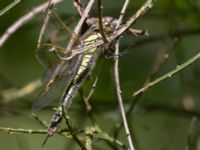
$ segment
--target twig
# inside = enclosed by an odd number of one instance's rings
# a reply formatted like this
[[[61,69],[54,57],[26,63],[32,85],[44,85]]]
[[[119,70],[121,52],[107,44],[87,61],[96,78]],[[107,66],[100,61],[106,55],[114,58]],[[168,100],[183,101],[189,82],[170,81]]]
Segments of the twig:
[[[110,142],[110,143],[115,144],[125,149],[127,149],[126,145],[124,144],[120,141],[115,139],[107,134],[108,133],[100,132],[102,133],[94,134],[93,135],[95,138]]]
[[[48,128],[48,124],[44,121],[39,118],[35,113],[32,113],[33,118],[40,124],[46,128]]]
[[[58,129],[58,132],[57,132],[60,136],[64,136],[63,137],[72,139],[71,134],[71,132],[69,130],[65,129]],[[37,122],[43,126],[43,127],[48,128],[48,124],[44,121],[39,118],[35,113],[32,113],[32,115]],[[44,144],[42,145],[44,145],[46,141],[42,143]]]
[[[178,40],[176,39],[175,39],[170,47],[164,49],[159,52],[158,52],[157,56],[156,56],[152,66],[151,70],[149,74],[145,80],[143,84],[143,86],[147,85],[156,75],[162,67],[168,58],[169,58],[170,54],[171,51],[176,44],[177,44]],[[138,95],[137,96],[133,101],[128,111],[127,112],[127,117],[130,114],[135,105],[139,100],[142,95],[142,93]]]
[[[47,26],[47,24],[48,24],[51,13],[50,8],[52,4],[52,0],[49,0],[48,5],[46,11],[46,15],[44,20],[43,23],[42,27],[40,31],[38,40],[37,44],[37,48],[40,48],[42,39]]]
[[[86,108],[86,110],[88,113],[88,115],[92,123],[95,124],[95,119],[94,121],[93,115],[91,111],[92,110],[92,106],[90,105],[89,101],[93,94],[95,90],[96,86],[97,83],[101,72],[102,72],[104,61],[106,59],[103,59],[102,64],[101,62],[100,67],[97,74],[94,82],[93,83],[92,87],[89,92],[89,94],[85,97],[82,90],[79,91],[81,92],[79,92],[84,103]]]
[[[102,140],[103,140],[107,142],[107,143],[111,143],[112,145],[116,145],[125,149],[127,149],[126,145],[124,144],[120,141],[112,137],[105,132],[102,131],[97,125],[93,125],[93,126],[86,127],[85,130],[85,134],[87,137],[88,138],[92,139],[90,140],[97,138],[95,139]]]
[[[165,49],[160,51],[157,55],[154,62],[153,63],[152,68],[149,74],[145,80],[143,84],[143,86],[144,86],[150,82],[155,76],[159,71],[168,58],[169,58],[170,52],[177,42],[177,39],[175,39],[170,47],[166,48]],[[135,97],[134,98],[131,103],[131,104],[126,113],[126,117],[127,115],[128,119],[132,111],[135,107],[136,104],[140,101],[143,94],[142,92],[141,94],[140,94]],[[123,123],[122,122],[117,126],[115,134],[116,136],[117,137],[119,133],[121,128],[123,127]]]
[[[121,92],[119,77],[119,68],[118,70],[119,66],[119,41],[118,39],[115,45],[115,51],[114,72],[114,76],[116,91],[119,105],[122,118],[124,126],[125,131],[127,138],[127,142],[128,140],[130,150],[134,150],[134,146],[133,145],[132,140],[129,129],[127,120],[125,111],[122,97]],[[129,0],[126,0],[123,7],[118,20],[116,28],[118,28],[120,25],[122,21],[124,15],[129,3]]]
[[[33,81],[29,83],[18,89],[13,88],[4,90],[1,92],[2,100],[3,98],[3,103],[8,103],[14,99],[17,99],[25,96],[32,93],[34,91],[39,88],[42,84],[40,80],[36,80],[34,81]]]
[[[142,35],[149,36],[149,35],[148,31],[137,29],[129,28],[128,31],[135,36]]]
[[[108,42],[105,35],[103,27],[103,23],[102,18],[103,18],[102,9],[103,9],[102,0],[97,0],[97,4],[98,10],[97,8],[98,12],[98,24],[100,31],[100,33],[105,44],[106,43]]]
[[[63,116],[67,125],[70,132],[73,138],[81,148],[82,150],[86,150],[85,146],[83,145],[74,131],[69,121],[69,119],[66,115],[64,109],[66,108],[62,108],[63,114]]]
[[[85,139],[85,146],[87,150],[92,150],[92,138],[90,134],[86,134]]]
[[[116,27],[117,29],[119,27],[122,21],[126,10],[130,1],[128,0],[126,0],[120,13],[120,14]]]
[[[5,132],[10,134],[17,133],[21,133],[36,134],[46,134],[47,132],[47,130],[40,130],[26,129],[18,128],[20,129],[12,128],[8,128],[0,127],[0,132]]]
[[[133,145],[132,140],[129,129],[128,125],[125,111],[122,97],[121,92],[120,85],[119,76],[119,72],[118,67],[119,63],[118,59],[119,55],[118,57],[119,51],[119,42],[117,42],[115,46],[115,57],[114,72],[115,85],[116,89],[117,96],[119,105],[122,118],[124,126],[125,131],[129,145],[129,148],[132,150],[134,150],[134,146]]]
[[[156,0],[147,0],[136,13],[134,13],[126,23],[119,28],[117,29],[116,30],[115,34],[113,34],[108,37],[107,36],[108,43],[110,43],[114,40],[120,36],[134,24],[138,19],[140,17],[148,10],[153,7],[153,5],[155,1]],[[88,50],[89,49],[94,48],[100,46],[104,44],[103,40],[99,40],[97,41],[93,44],[87,45],[83,47],[77,49],[71,50],[71,52],[72,54],[68,57],[63,58],[63,60],[69,60],[75,56],[76,56]]]
[[[73,35],[78,35],[79,31],[80,31],[82,26],[84,22],[84,21],[88,15],[89,11],[90,11],[92,6],[93,6],[94,0],[90,0],[83,14],[83,15],[79,21],[73,32],[75,34]],[[63,59],[61,59],[57,65],[56,69],[53,71],[51,76],[49,80],[54,81],[56,77],[63,68],[63,65],[65,65],[65,60]],[[69,54],[67,53],[73,46],[76,39],[75,40],[74,36],[72,37],[71,38],[68,44],[65,49],[65,50],[64,54],[65,52],[67,56]],[[52,82],[49,82],[46,86],[46,87],[50,87],[50,86]],[[78,61],[77,64],[79,63]]]
[[[20,18],[13,24],[8,28],[0,38],[0,47],[4,46],[3,45],[10,36],[21,27],[28,22],[39,13],[44,10],[44,9],[48,7],[48,2],[47,2],[45,3],[44,3],[36,7],[28,13]],[[62,1],[63,0],[52,0],[52,3],[56,4]]]
[[[80,1],[82,0],[74,0],[74,2],[73,2],[75,7],[76,7],[78,11],[80,16],[84,16],[83,15],[85,9]]]
[[[188,30],[179,30],[172,32],[171,32],[167,34],[162,34],[154,36],[151,36],[147,38],[140,40],[136,41],[135,39],[130,42],[129,44],[122,46],[122,49],[128,49],[132,47],[133,46],[139,46],[143,44],[146,44],[158,41],[162,41],[168,38],[174,38],[179,37],[177,38],[185,36],[196,35],[200,34],[200,29],[190,29]]]
[[[133,93],[133,96],[135,96],[146,91],[147,90],[151,87],[155,85],[168,78],[170,78],[177,73],[182,70],[186,68],[187,67],[192,64],[200,58],[200,52],[198,53],[190,59],[184,63],[180,65],[178,65],[175,67],[177,68],[167,73],[153,81],[149,83],[148,84],[137,91]]]
[[[100,68],[99,69],[96,77],[94,82],[92,86],[92,88],[89,93],[87,97],[85,98],[84,99],[84,100],[86,104],[87,110],[90,111],[91,109],[91,105],[90,107],[89,101],[93,94],[95,90],[96,86],[97,83],[101,72],[102,72],[103,67],[104,63],[104,59],[100,65]]]
[[[27,134],[46,134],[47,132],[47,130],[41,130],[43,129],[36,130],[30,129],[14,128],[10,128],[0,127],[0,132],[2,132],[10,134],[24,133]],[[95,131],[92,136],[93,136],[98,139],[107,141],[108,142],[113,143],[119,146],[124,148],[126,147],[121,141],[117,140],[110,136],[106,133],[102,132],[102,131],[97,133],[96,131],[98,130],[95,130]],[[57,134],[64,136],[66,138],[72,139],[71,135],[71,131],[69,131],[66,133],[65,133],[66,131],[65,130],[61,130],[57,132],[59,133]],[[82,132],[84,132],[83,130]]]
[[[78,35],[84,22],[90,11],[94,3],[94,0],[90,0],[88,3],[88,4],[82,16],[74,30],[74,34],[77,35]],[[73,47],[73,45],[75,41],[76,40],[72,37],[69,42],[66,48],[65,52],[66,52]]]
[[[14,0],[14,1],[5,7],[4,9],[0,10],[0,16],[1,16],[11,9],[19,3],[22,1],[20,0]]]
[[[61,136],[69,139],[72,139],[71,132],[67,129],[59,129],[57,133]],[[47,128],[48,126],[48,124],[44,121],[39,118],[35,113],[32,113],[32,115],[36,121],[44,127]],[[46,138],[42,145],[43,147],[45,143],[47,138]],[[80,133],[82,132],[78,132],[76,133]]]
[[[93,125],[95,126],[87,126],[85,129],[85,145],[87,149],[88,150],[92,150],[92,145],[93,135],[96,133],[100,133],[101,131],[97,125]]]
[[[192,132],[194,129],[194,127],[198,120],[197,116],[193,116],[190,123],[188,130],[188,133],[187,142],[185,146],[185,150],[191,150],[191,140]]]
[[[14,128],[10,128],[0,127],[0,132],[2,132],[10,134],[22,133],[29,134],[45,134],[48,132],[45,128],[45,130],[41,129],[36,130],[30,129]],[[67,132],[65,131],[63,131],[61,130],[57,133],[65,137],[66,138],[67,138],[71,139],[71,135],[69,131],[67,134],[63,132]]]

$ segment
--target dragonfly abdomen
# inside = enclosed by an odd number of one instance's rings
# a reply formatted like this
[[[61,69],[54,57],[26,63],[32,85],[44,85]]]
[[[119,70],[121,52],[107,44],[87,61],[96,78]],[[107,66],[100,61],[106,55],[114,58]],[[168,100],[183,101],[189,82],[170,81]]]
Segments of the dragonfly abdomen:
[[[61,100],[61,103],[58,109],[54,115],[48,129],[48,136],[51,136],[57,129],[62,119],[62,108],[63,108],[67,109],[70,105],[73,99],[76,95],[78,91],[78,90],[83,82],[91,71],[94,66],[96,60],[99,54],[98,48],[96,47],[97,48],[92,48],[83,53],[82,59],[75,75],[67,89],[66,89],[64,94]],[[91,35],[83,41],[85,45],[93,43],[95,40],[101,37],[101,35],[97,33]]]
[[[81,85],[92,69],[94,65],[99,52],[98,53],[97,48],[92,48],[83,53],[82,61],[81,62],[75,76],[74,77],[70,85],[66,91],[65,92],[62,99],[62,105],[65,107],[63,108],[68,108],[71,103],[71,100],[75,97],[77,92]],[[98,33],[95,34],[90,36],[84,40],[85,45],[86,44],[90,44],[96,40],[96,39],[100,37],[100,34],[96,34]]]
[[[76,96],[78,90],[83,82],[87,77],[91,70],[93,65],[95,62],[95,56],[97,55],[93,54],[85,54],[83,57],[82,61],[76,74],[70,85],[67,90],[66,89],[64,96],[63,94],[62,105],[65,107],[63,108],[68,108],[71,103],[72,99]]]

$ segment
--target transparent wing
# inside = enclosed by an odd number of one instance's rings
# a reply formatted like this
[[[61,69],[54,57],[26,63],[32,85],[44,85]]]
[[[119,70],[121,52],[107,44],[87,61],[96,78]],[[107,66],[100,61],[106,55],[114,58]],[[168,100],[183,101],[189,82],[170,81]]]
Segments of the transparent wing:
[[[51,10],[51,12],[49,16],[49,20],[46,26],[46,28],[40,45],[42,45],[37,49],[36,50],[36,56],[41,65],[45,67],[46,68],[51,68],[51,67],[57,60],[58,59],[54,53],[51,52],[58,52],[59,54],[63,54],[65,50],[65,48],[68,42],[71,38],[74,38],[77,44],[78,42],[79,44],[79,39],[65,24],[59,17],[56,13],[55,11]]]
[[[78,67],[82,58],[81,58],[82,56],[80,55],[76,57],[75,57],[69,62],[65,62],[65,63],[61,71],[62,73],[56,76],[55,80],[53,80],[51,84],[49,84],[50,81],[43,81],[44,84],[45,82],[43,90],[40,94],[36,99],[32,107],[33,112],[34,111],[37,111],[41,109],[46,106],[54,100],[55,100],[61,97],[63,93],[64,89],[68,87],[75,74]],[[57,69],[58,65],[57,63],[53,68],[51,68],[52,70],[50,70],[46,73],[44,78],[43,79],[43,80],[48,79],[51,77],[54,72],[53,70],[54,70]],[[47,86],[48,84],[50,85],[48,86]]]
[[[58,99],[58,97],[62,95],[63,88],[68,85],[68,84],[65,78],[63,78],[58,80],[52,84],[51,88],[47,91],[44,90],[44,91],[40,93],[41,94],[37,96],[36,100],[32,106],[32,111],[38,111],[49,104],[51,102],[56,99]]]
[[[37,56],[39,62],[46,68],[47,68],[47,72],[45,74],[42,79],[42,81],[44,84],[44,89],[42,93],[37,97],[35,102],[32,107],[32,110],[35,111],[39,110],[47,105],[59,96],[61,96],[63,92],[64,89],[68,86],[74,75],[77,69],[81,59],[80,55],[73,58],[67,61],[65,61],[58,59],[54,53],[50,52],[51,51],[58,52],[62,54],[64,52],[66,45],[71,37],[78,39],[65,25],[57,15],[55,12],[52,12],[45,34],[44,33],[45,36],[42,41],[40,48],[36,50],[36,58]]]

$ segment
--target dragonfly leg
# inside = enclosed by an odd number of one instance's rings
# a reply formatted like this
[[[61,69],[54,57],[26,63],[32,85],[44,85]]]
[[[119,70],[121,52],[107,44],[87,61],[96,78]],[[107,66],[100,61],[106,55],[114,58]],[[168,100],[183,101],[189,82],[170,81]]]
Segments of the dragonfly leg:
[[[114,49],[111,47],[109,47],[109,50],[105,50],[104,53],[105,58],[108,59],[113,58],[114,54]]]

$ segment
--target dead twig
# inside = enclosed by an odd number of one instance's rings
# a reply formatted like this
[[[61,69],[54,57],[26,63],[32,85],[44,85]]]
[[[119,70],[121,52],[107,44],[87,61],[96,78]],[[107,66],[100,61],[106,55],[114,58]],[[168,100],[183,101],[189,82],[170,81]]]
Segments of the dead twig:
[[[68,115],[67,117],[64,109],[66,108],[62,108],[63,114],[63,116],[67,125],[70,132],[73,138],[81,148],[82,150],[86,150],[85,146],[83,145],[74,131],[72,125],[71,127],[70,121]]]
[[[80,16],[83,16],[83,14],[85,10],[85,9],[82,4],[81,1],[82,0],[74,0],[74,2],[73,2],[75,7],[76,7],[78,11]]]
[[[125,131],[130,150],[134,150],[134,148],[132,140],[130,133],[130,129],[129,129],[125,111],[122,97],[121,92],[119,76],[119,39],[118,39],[115,45],[115,49],[114,70],[114,78],[116,91],[119,105],[120,109],[121,116],[122,118]],[[119,27],[122,21],[124,15],[129,3],[129,0],[126,0],[123,7],[118,20],[116,27],[117,28]]]
[[[37,44],[37,48],[39,48],[41,45],[42,38],[45,32],[47,25],[48,24],[51,13],[50,9],[53,3],[52,4],[52,0],[49,0],[48,5],[46,10],[46,14],[45,18],[43,22],[42,28],[41,28],[38,40]]]
[[[135,13],[130,17],[128,21],[124,22],[126,23],[121,26],[122,27],[117,28],[115,33],[110,35],[111,36],[107,37],[108,43],[110,43],[114,40],[118,38],[120,36],[132,26],[138,19],[139,18],[147,11],[152,8],[155,1],[156,0],[147,0],[136,13]],[[71,50],[71,55],[68,57],[64,57],[63,60],[69,60],[74,57],[88,50],[89,49],[94,48],[100,46],[104,44],[104,41],[102,40],[98,40],[94,43],[89,45],[87,45],[83,47]]]
[[[88,16],[88,14],[90,11],[94,3],[94,0],[90,0],[86,7],[85,11],[84,11],[83,15],[79,21],[73,32],[75,34],[73,35],[78,35],[85,20]],[[61,59],[57,65],[56,69],[52,72],[52,75],[50,79],[48,80],[54,81],[56,77],[62,69],[63,67],[64,64],[65,66],[65,60]],[[66,53],[67,56],[69,54],[67,53],[73,46],[75,42],[76,38],[72,37],[69,42],[65,49],[65,52],[63,53]],[[51,83],[51,82],[47,84],[46,87],[50,87]],[[78,65],[78,62],[77,63]]]
[[[98,12],[98,22],[99,26],[98,24],[100,31],[100,33],[105,44],[106,43],[108,42],[105,35],[103,27],[103,23],[102,18],[103,18],[103,14],[102,10],[103,10],[102,0],[97,0],[97,4],[98,10],[97,8]]]
[[[9,37],[21,27],[28,22],[39,13],[44,10],[44,9],[48,7],[48,2],[47,2],[45,3],[44,3],[36,7],[28,13],[20,18],[13,24],[9,27],[7,29],[4,33],[0,38],[0,47],[4,46],[3,45]],[[56,4],[62,1],[63,0],[52,0],[52,3],[55,4]]]
[[[94,0],[90,0],[86,7],[86,8],[82,16],[81,17],[81,18],[78,23],[74,30],[74,34],[77,35],[78,35],[85,20],[87,18],[90,11],[94,3]],[[65,52],[66,52],[73,47],[73,45],[75,41],[75,39],[73,38],[71,38],[66,48]]]

